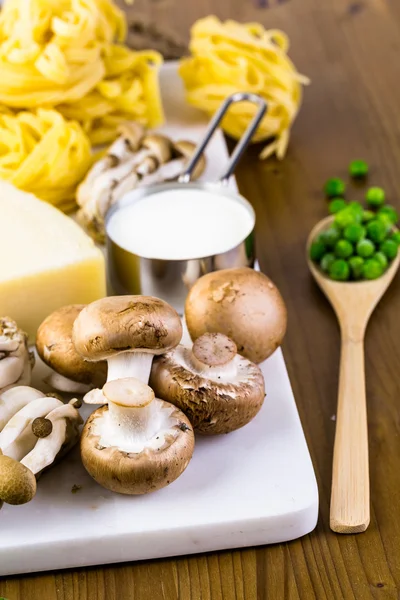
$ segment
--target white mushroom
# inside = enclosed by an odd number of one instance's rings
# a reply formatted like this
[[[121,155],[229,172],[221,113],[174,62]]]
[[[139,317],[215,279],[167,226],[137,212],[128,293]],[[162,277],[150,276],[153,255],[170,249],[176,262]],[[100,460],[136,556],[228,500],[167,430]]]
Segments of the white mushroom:
[[[116,296],[104,298],[90,304],[79,314],[74,323],[72,339],[76,350],[86,361],[94,361],[107,360],[108,366],[107,381],[128,377],[135,377],[146,383],[149,379],[152,361],[155,355],[164,353],[178,344],[182,336],[182,326],[180,318],[176,311],[164,301],[150,296]],[[93,390],[84,397],[86,403],[106,403],[100,390]]]
[[[1,432],[10,419],[21,409],[32,401],[45,396],[45,394],[31,387],[25,386],[17,386],[8,389],[0,394],[0,432]]]
[[[7,456],[9,451],[13,454],[17,451],[11,444],[19,445],[19,438],[27,426],[31,426],[33,420],[38,417],[45,417],[51,411],[59,406],[63,406],[63,402],[54,397],[44,396],[30,402],[14,415],[5,426],[0,433],[0,448]]]
[[[139,124],[135,122],[121,124],[120,129],[121,136],[110,146],[105,157],[96,162],[91,169],[84,180],[80,185],[77,192],[77,200],[78,206],[82,207],[86,205],[90,202],[92,185],[98,176],[102,173],[126,161],[131,158],[132,153],[136,152],[139,148],[145,132],[143,127]]]
[[[37,475],[47,467],[54,463],[55,459],[60,457],[60,453],[65,454],[79,440],[79,426],[83,422],[79,413],[73,404],[69,403],[58,407],[54,409],[46,415],[45,419],[50,425],[47,436],[44,433],[44,426],[34,447],[20,462],[27,467],[36,475]],[[36,435],[40,432],[36,429]]]
[[[105,242],[104,220],[109,208],[126,193],[138,187],[168,181],[176,180],[183,172],[196,147],[193,142],[183,141],[172,142],[167,137],[157,133],[150,133],[146,134],[141,126],[133,122],[127,122],[121,128],[121,135],[108,150],[107,155],[95,164],[79,187],[77,193],[77,202],[80,208],[77,215],[80,223],[97,242]],[[191,178],[198,179],[205,167],[205,159],[202,155]]]
[[[0,391],[11,386],[22,385],[29,385],[31,381],[31,373],[34,362],[34,355],[28,351],[28,337],[26,333],[19,329],[16,322],[7,316],[0,318]]]
[[[20,504],[30,501],[36,492],[36,478],[45,469],[59,459],[75,445],[79,438],[79,427],[82,423],[82,419],[77,409],[82,402],[74,398],[67,406],[60,400],[52,396],[46,396],[42,394],[42,397],[34,399],[15,413],[0,434],[0,506],[3,501],[13,504]]]
[[[81,444],[81,455],[83,464],[91,476],[103,487],[122,494],[144,494],[164,487],[180,476],[190,461],[194,447],[194,435],[189,421],[182,412],[170,404],[155,398],[153,390],[145,384],[135,378],[126,378],[108,382],[103,389],[109,405],[96,409],[89,418],[82,433]]]
[[[81,208],[78,212],[78,219],[83,226],[87,228],[92,236],[99,241],[104,241],[104,218],[109,209],[125,192],[135,188],[142,177],[156,169],[161,164],[170,160],[172,153],[172,146],[170,140],[162,135],[154,133],[140,136],[134,145],[127,144],[127,139],[123,133],[123,144],[117,140],[110,148],[106,157],[100,161],[101,165],[95,164],[84,181],[79,187],[77,193],[77,203]]]
[[[195,150],[197,145],[192,142],[184,140],[172,143],[173,151],[173,157],[170,161],[160,165],[157,170],[143,176],[138,183],[137,187],[143,187],[163,182],[176,181],[184,171],[187,166],[189,161]],[[192,180],[198,179],[204,171],[206,165],[206,161],[203,154],[197,164],[192,175]]]

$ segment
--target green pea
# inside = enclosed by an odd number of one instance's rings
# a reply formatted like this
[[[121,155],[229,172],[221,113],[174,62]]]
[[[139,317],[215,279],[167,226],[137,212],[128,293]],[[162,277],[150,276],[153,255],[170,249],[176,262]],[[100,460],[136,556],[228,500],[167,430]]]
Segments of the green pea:
[[[335,214],[337,213],[346,207],[346,202],[344,199],[340,198],[335,198],[330,201],[328,208],[330,214]]]
[[[400,231],[396,231],[391,234],[390,239],[394,241],[399,245],[400,245]]]
[[[376,218],[375,213],[369,210],[365,210],[363,211],[362,222],[365,223],[366,223]]]
[[[390,222],[390,223],[394,225],[398,223],[399,219],[399,215],[396,209],[389,205],[387,205],[383,207],[378,211],[377,216],[380,219],[384,218],[383,219],[387,218]]]
[[[346,258],[350,257],[353,253],[354,249],[353,250],[353,246],[348,240],[344,239],[340,239],[336,244],[334,250],[335,251],[335,255],[339,258]]]
[[[329,248],[333,248],[338,240],[340,239],[340,233],[338,229],[333,226],[322,232],[319,238],[325,245],[325,246]]]
[[[348,208],[352,210],[355,214],[359,216],[360,220],[361,221],[364,210],[362,204],[356,201],[353,201],[348,204]]]
[[[355,160],[350,163],[349,168],[349,172],[350,176],[357,179],[366,177],[368,173],[368,167],[367,163],[363,160]]]
[[[367,236],[371,240],[376,243],[382,242],[386,237],[388,230],[387,224],[385,224],[383,220],[374,219],[368,223],[366,228]]]
[[[362,239],[364,240],[359,241],[356,248],[357,252],[357,254],[363,258],[367,258],[373,255],[375,251],[375,246],[373,242],[372,241],[367,239]]]
[[[330,178],[325,184],[324,189],[325,193],[328,198],[340,197],[344,195],[345,191],[345,184],[343,180],[339,178]]]
[[[382,214],[380,215],[376,215],[376,218],[383,223],[386,226],[388,233],[393,226],[389,216],[386,214]]]
[[[387,238],[380,246],[380,250],[389,260],[393,260],[397,255],[398,251],[398,245],[394,240],[388,239]]]
[[[378,252],[377,252],[373,255],[373,259],[379,263],[382,267],[385,271],[388,265],[388,259],[384,253],[380,251]]]
[[[375,208],[381,207],[385,201],[385,193],[383,189],[379,187],[372,187],[367,190],[366,195],[366,201],[369,206]]]
[[[319,262],[323,256],[326,252],[326,247],[324,243],[320,240],[318,239],[313,242],[312,243],[310,247],[310,259],[316,262]]]
[[[368,280],[378,279],[383,273],[384,269],[380,263],[372,258],[365,261],[363,269],[363,277]]]
[[[354,212],[350,207],[346,207],[346,208],[342,210],[336,214],[334,219],[335,225],[341,229],[345,229],[349,225],[356,223],[361,223],[362,216]]]
[[[327,273],[329,272],[331,266],[336,259],[334,254],[332,253],[326,253],[322,258],[320,262],[320,266],[322,270],[323,271]]]
[[[329,271],[329,276],[333,279],[339,281],[348,281],[350,274],[350,269],[349,265],[347,261],[343,259],[336,259],[331,265]]]
[[[362,257],[358,256],[351,256],[348,261],[353,279],[358,280],[362,278],[363,272],[364,260]]]
[[[345,229],[343,234],[345,239],[352,243],[356,243],[365,237],[366,231],[364,227],[357,223],[353,223],[355,224],[348,225]]]

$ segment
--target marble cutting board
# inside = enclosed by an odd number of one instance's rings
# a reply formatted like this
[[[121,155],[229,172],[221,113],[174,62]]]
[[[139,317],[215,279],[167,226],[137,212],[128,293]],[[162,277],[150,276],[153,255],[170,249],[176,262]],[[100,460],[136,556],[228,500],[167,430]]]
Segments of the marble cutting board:
[[[80,462],[78,450],[73,451],[58,467],[44,474],[38,483],[38,494],[32,502],[20,507],[5,506],[0,512],[0,576],[22,573],[146,559],[281,542],[305,535],[315,528],[318,512],[318,492],[315,476],[299,418],[282,353],[280,349],[261,366],[266,382],[267,398],[258,416],[246,427],[228,435],[209,438],[197,437],[194,457],[185,473],[167,488],[144,497],[129,497],[113,494],[101,488],[87,475]],[[174,63],[162,67],[161,84],[168,125],[164,128],[171,136],[197,140],[203,135],[206,121],[203,116],[184,104],[182,87]],[[214,138],[208,154],[207,180],[217,179],[226,161],[227,152],[223,136],[218,132]],[[35,369],[33,386],[45,389],[42,382],[46,367],[39,363]],[[85,418],[91,409],[84,407]]]

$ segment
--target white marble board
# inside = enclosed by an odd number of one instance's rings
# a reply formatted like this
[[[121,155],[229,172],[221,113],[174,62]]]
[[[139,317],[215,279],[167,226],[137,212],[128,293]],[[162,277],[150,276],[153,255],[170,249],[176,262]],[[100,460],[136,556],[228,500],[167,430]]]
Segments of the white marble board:
[[[77,448],[56,468],[45,473],[39,481],[37,497],[30,503],[20,507],[5,506],[0,512],[0,577],[5,575],[188,554],[223,549],[267,544],[294,539],[310,532],[316,525],[318,510],[318,493],[315,476],[296,407],[282,353],[278,351],[261,366],[266,380],[267,399],[258,416],[246,427],[228,435],[209,438],[197,437],[194,456],[186,472],[167,488],[143,497],[128,497],[110,493],[99,486],[84,472]],[[174,65],[166,65],[162,73],[162,89],[170,134],[198,140],[204,131],[204,118],[184,104],[182,88]],[[221,134],[214,137],[209,153],[207,179],[216,179],[223,168],[228,152]],[[43,388],[44,365],[35,367],[34,385]],[[72,493],[73,486],[81,486],[77,493]]]

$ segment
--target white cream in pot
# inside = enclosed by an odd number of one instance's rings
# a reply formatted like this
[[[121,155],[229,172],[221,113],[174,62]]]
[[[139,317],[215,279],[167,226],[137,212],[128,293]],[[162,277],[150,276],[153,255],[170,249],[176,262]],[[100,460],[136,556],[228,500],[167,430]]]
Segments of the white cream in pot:
[[[180,188],[160,192],[144,197],[140,200],[117,211],[111,217],[107,226],[108,235],[113,241],[126,250],[146,258],[173,260],[187,260],[216,255],[232,249],[247,237],[254,227],[254,219],[245,206],[221,194],[196,189]]]

